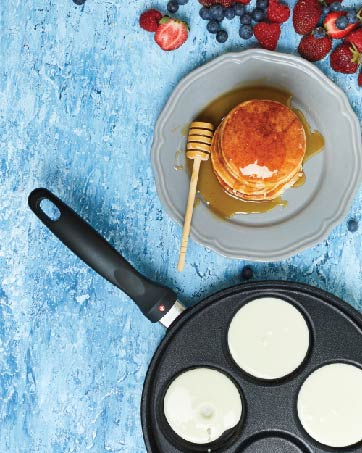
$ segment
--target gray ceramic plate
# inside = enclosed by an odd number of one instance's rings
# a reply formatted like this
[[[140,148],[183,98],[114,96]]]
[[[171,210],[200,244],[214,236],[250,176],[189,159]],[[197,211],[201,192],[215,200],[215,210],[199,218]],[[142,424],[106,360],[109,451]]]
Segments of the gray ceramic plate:
[[[305,164],[307,183],[298,189],[286,191],[283,197],[289,204],[285,207],[278,207],[267,213],[235,216],[226,221],[219,219],[213,215],[205,204],[200,203],[194,211],[191,233],[192,238],[203,245],[227,257],[260,261],[272,261],[284,259],[314,245],[325,238],[331,229],[347,215],[354,195],[360,183],[362,152],[360,129],[358,121],[344,93],[313,65],[303,59],[290,55],[260,50],[251,50],[223,55],[191,73],[180,82],[167,103],[156,124],[152,152],[152,163],[159,196],[169,215],[178,223],[182,225],[188,192],[189,178],[185,171],[175,171],[175,151],[184,150],[186,140],[183,131],[208,103],[222,94],[244,84],[256,83],[283,87],[293,94],[293,105],[303,112],[312,128],[320,131],[325,138],[326,144],[324,151]]]

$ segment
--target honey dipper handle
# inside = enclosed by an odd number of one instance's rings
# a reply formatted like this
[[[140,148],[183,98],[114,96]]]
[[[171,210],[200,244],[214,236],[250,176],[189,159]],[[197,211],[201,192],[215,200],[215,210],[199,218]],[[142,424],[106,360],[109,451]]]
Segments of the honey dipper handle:
[[[202,159],[200,156],[196,156],[194,160],[192,173],[190,183],[189,193],[185,217],[182,237],[180,251],[179,259],[177,268],[179,272],[182,272],[184,268],[189,237],[192,217],[193,214],[194,204],[198,179],[200,166]]]

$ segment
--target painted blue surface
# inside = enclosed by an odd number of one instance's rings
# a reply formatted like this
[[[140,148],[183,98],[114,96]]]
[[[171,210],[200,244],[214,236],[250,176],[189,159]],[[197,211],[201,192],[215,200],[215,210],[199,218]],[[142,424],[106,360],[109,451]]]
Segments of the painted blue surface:
[[[192,0],[178,14],[190,20],[191,32],[189,41],[177,52],[165,53],[153,43],[152,36],[138,28],[138,16],[146,7],[158,6],[165,11],[166,1],[89,0],[80,8],[68,0],[2,1],[0,10],[0,364],[0,452],[120,452],[135,453],[145,451],[139,417],[139,407],[142,385],[149,361],[164,332],[161,326],[151,325],[125,296],[99,277],[69,252],[44,228],[27,207],[27,196],[34,187],[45,186],[52,190],[83,216],[141,271],[177,290],[186,304],[191,305],[216,290],[238,283],[244,262],[225,259],[191,242],[186,270],[181,276],[175,271],[181,230],[165,213],[157,197],[149,156],[153,126],[165,102],[179,80],[192,69],[226,51],[243,49],[237,34],[237,22],[228,23],[231,39],[226,45],[220,45],[205,33],[205,25],[198,16],[198,3]],[[356,234],[348,233],[345,221],[321,245],[284,262],[253,265],[256,279],[288,279],[305,282],[331,291],[359,309],[362,305],[362,226]],[[331,71],[327,60],[318,64],[347,94],[360,120],[362,116],[362,93],[357,87],[356,76],[339,75]],[[290,23],[283,27],[279,50],[292,52],[299,41]],[[360,191],[349,216],[361,219],[362,195]]]

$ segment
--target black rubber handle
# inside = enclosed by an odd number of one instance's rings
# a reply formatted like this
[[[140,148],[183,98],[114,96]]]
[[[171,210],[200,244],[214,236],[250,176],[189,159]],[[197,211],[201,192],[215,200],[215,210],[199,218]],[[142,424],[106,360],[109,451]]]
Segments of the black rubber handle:
[[[166,314],[176,301],[177,297],[175,293],[168,288],[159,285],[149,280],[140,274],[109,244],[87,223],[57,197],[48,190],[43,188],[38,188],[31,192],[28,199],[29,206],[41,221],[72,251],[99,274],[119,288],[132,298],[146,317],[153,322],[157,322]],[[60,215],[56,220],[52,220],[41,208],[41,200],[48,200],[56,206]]]

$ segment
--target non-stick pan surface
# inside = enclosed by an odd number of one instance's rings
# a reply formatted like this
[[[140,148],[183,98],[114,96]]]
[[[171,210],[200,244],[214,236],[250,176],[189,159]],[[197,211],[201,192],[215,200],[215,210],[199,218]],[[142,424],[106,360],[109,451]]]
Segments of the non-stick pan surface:
[[[302,427],[297,415],[297,398],[300,387],[311,372],[323,365],[337,361],[352,363],[362,368],[362,318],[357,311],[339,299],[321,290],[301,284],[286,282],[257,282],[228,289],[206,299],[182,315],[171,327],[156,352],[150,365],[144,386],[141,411],[144,436],[148,452],[166,453],[208,451],[259,453],[306,453],[337,452],[332,448],[322,446],[309,437]],[[304,362],[295,372],[282,380],[271,382],[262,381],[246,374],[234,363],[228,350],[227,339],[228,326],[236,312],[246,303],[253,298],[272,296],[287,300],[300,310],[309,324],[311,335],[310,350]],[[246,410],[242,421],[235,431],[224,436],[218,444],[197,447],[184,441],[172,432],[163,415],[163,398],[168,386],[180,372],[198,366],[214,368],[227,374],[239,388]],[[362,452],[362,443],[347,449],[337,451]]]
[[[362,368],[362,317],[353,309],[339,299],[318,289],[295,283],[283,282],[259,282],[228,289],[210,297],[184,313],[174,322],[161,343],[150,365],[144,387],[141,411],[143,430],[147,450],[152,453],[203,452],[290,453],[307,453],[336,452],[336,450],[320,445],[308,436],[300,424],[297,414],[297,398],[300,387],[311,372],[324,365],[335,362],[348,362]],[[235,365],[228,350],[227,339],[228,328],[233,317],[240,308],[250,300],[271,295],[283,299],[294,305],[304,316],[310,328],[310,348],[306,358],[299,368],[282,380],[272,382],[262,381],[248,375]],[[128,294],[150,320],[168,325],[182,307],[173,291],[147,279],[139,273],[89,225],[63,202],[46,189],[36,189],[29,195],[29,206],[40,219],[62,242],[102,276]],[[177,436],[168,425],[163,413],[163,399],[168,386],[178,374],[192,367],[211,367],[227,374],[237,385],[244,403],[244,414],[238,426],[213,444],[201,446],[189,444]],[[41,203],[45,200],[58,210],[58,215],[54,218],[46,213]],[[337,449],[339,451],[362,453],[362,442],[347,449]]]

